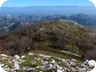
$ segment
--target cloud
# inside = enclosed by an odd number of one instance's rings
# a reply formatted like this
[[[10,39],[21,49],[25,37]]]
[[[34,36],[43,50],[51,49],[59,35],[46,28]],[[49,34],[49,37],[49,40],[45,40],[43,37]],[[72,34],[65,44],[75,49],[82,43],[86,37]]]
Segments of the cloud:
[[[8,0],[0,0],[0,7],[1,7],[3,3],[7,1]]]
[[[91,1],[94,5],[96,8],[96,0],[88,0]]]

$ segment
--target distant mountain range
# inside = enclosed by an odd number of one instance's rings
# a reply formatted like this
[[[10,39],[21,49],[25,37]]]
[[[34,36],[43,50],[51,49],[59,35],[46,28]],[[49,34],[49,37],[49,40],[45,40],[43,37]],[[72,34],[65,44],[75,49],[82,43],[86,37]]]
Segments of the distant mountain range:
[[[35,15],[23,14],[17,17],[9,15],[8,13],[7,15],[3,16],[0,17],[0,34],[5,33],[9,31],[16,30],[14,29],[20,28],[24,26],[26,26],[36,23],[45,22],[43,21],[48,21],[49,22],[50,21],[62,19],[71,20],[76,22],[84,26],[88,26],[95,27],[96,25],[96,17],[84,14],[80,14],[68,16],[55,14],[53,15],[45,15],[39,14],[41,15]]]
[[[36,14],[40,15],[38,14],[49,15],[58,14],[63,15],[67,15],[68,16],[74,14],[82,14],[80,13],[85,14],[92,15],[96,15],[96,9],[93,7],[85,7],[71,6],[33,6],[29,7],[2,7],[0,10],[0,15],[10,14],[16,16],[18,16],[22,14]]]

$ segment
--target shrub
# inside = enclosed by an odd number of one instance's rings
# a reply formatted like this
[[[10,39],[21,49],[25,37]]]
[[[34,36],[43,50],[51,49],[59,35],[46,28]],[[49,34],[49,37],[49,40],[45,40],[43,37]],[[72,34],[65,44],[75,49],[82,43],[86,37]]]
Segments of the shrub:
[[[84,55],[86,59],[92,59],[96,60],[96,49],[90,49],[92,50],[87,50],[85,54]]]

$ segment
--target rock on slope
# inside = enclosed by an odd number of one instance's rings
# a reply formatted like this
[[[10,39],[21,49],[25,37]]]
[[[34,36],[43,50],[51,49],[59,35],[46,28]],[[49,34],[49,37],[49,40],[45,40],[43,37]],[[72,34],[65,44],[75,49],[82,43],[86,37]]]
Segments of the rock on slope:
[[[83,63],[78,60],[71,58],[73,59],[65,59],[58,57],[42,54],[35,54],[31,52],[30,52],[26,54],[21,56],[15,55],[14,56],[14,57],[9,56],[2,54],[0,56],[1,57],[0,60],[0,64],[4,69],[5,70],[8,72],[53,72],[57,71],[66,72],[85,72],[89,71],[87,69],[88,67],[83,64]]]

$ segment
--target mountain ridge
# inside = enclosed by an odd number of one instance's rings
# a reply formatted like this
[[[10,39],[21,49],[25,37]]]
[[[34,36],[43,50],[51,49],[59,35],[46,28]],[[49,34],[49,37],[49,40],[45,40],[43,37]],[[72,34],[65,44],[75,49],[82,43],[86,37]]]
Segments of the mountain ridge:
[[[53,15],[45,15],[39,14],[41,15],[35,15],[23,14],[17,17],[13,16],[9,14],[8,14],[4,16],[1,16],[0,19],[0,34],[2,34],[16,29],[29,25],[36,23],[47,21],[50,21],[48,22],[61,19],[71,20],[76,22],[84,26],[93,27],[95,27],[96,25],[96,17],[84,14],[80,14],[68,16],[55,14]]]

